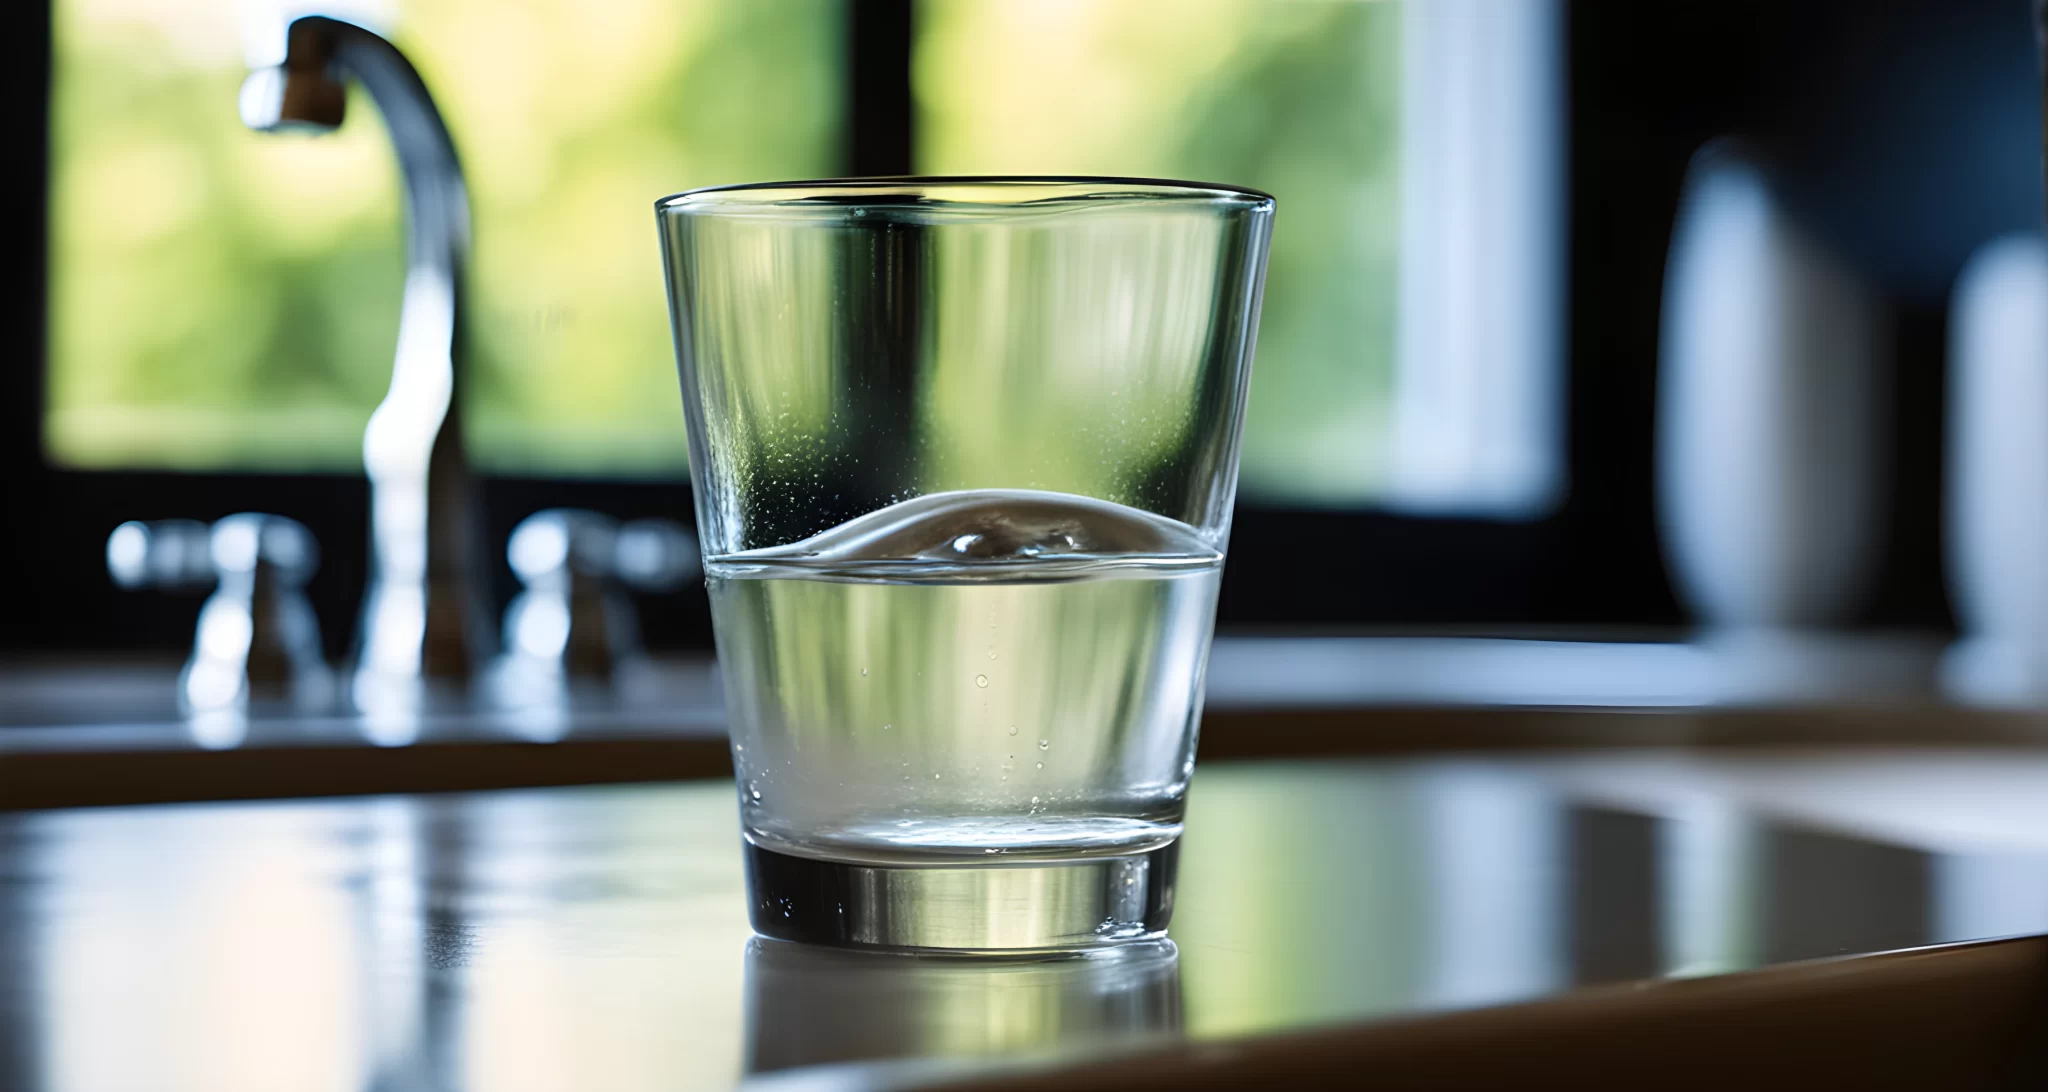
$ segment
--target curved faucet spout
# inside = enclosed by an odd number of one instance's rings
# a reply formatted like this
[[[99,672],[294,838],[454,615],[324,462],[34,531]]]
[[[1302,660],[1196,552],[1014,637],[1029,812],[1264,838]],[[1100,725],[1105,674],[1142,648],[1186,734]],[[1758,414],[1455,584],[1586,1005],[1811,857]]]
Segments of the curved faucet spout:
[[[473,486],[463,452],[458,395],[463,324],[463,275],[471,235],[466,187],[452,141],[431,95],[415,68],[397,48],[373,31],[345,20],[312,14],[290,22],[284,63],[252,73],[243,86],[240,105],[244,122],[258,131],[335,129],[344,120],[347,79],[357,80],[381,112],[398,158],[406,193],[408,260],[399,333],[390,387],[364,432],[364,464],[371,483],[371,570],[358,639],[352,697],[366,714],[415,710],[429,678],[466,682],[494,648],[479,586],[483,574]]]

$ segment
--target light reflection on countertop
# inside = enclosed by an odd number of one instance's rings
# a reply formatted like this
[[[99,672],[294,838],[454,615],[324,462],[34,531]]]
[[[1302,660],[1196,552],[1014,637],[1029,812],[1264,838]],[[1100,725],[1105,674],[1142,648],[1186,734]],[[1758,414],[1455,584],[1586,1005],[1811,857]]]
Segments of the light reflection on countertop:
[[[793,1065],[829,1086],[884,1085],[978,1058],[1057,1058],[1182,1035],[1203,1040],[1542,996],[1579,985],[2048,928],[2048,842],[1957,838],[1958,824],[2032,815],[2048,756],[1948,756],[1926,783],[1930,807],[1916,806],[1918,755],[1894,752],[1788,767],[1812,787],[1791,824],[1773,802],[1792,776],[1762,755],[1698,765],[1650,754],[1502,760],[1207,764],[1196,775],[1171,948],[1094,961],[938,961],[750,944],[730,784],[713,783],[16,813],[0,817],[0,1087],[28,1089],[714,1088]],[[1888,824],[1864,824],[1870,794],[1882,792]]]

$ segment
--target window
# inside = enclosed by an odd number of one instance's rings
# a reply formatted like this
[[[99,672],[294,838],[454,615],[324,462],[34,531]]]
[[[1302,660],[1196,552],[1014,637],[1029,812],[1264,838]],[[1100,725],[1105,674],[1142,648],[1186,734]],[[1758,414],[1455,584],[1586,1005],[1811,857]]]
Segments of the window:
[[[685,514],[684,443],[651,214],[652,198],[691,186],[801,176],[1002,171],[1181,176],[1246,184],[1282,195],[1222,618],[1231,625],[1576,618],[1614,611],[1618,587],[1661,586],[1652,543],[1611,535],[1612,497],[1639,493],[1614,432],[1576,428],[1571,503],[1562,499],[1563,0],[606,0],[331,0],[322,7],[387,30],[423,69],[469,169],[475,231],[465,431],[483,485],[486,549],[496,556],[514,523],[539,508],[573,504],[625,516]],[[388,383],[403,265],[398,178],[380,118],[359,95],[341,132],[319,137],[252,134],[235,116],[252,18],[307,6],[294,0],[48,0],[49,47],[32,34],[10,46],[20,97],[39,95],[48,58],[49,126],[48,199],[47,300],[23,298],[17,324],[47,320],[44,369],[18,369],[8,388],[26,510],[64,506],[68,521],[16,521],[17,617],[39,619],[22,642],[107,642],[102,617],[122,618],[118,641],[170,648],[190,639],[189,603],[112,591],[100,560],[106,532],[123,520],[273,511],[309,524],[325,559],[311,588],[333,655],[343,654],[364,566],[361,428]],[[709,643],[702,597],[679,596],[642,616],[653,644]],[[1575,542],[1599,557],[1629,550],[1636,584],[1571,560]],[[1303,542],[1344,543],[1342,565],[1299,565]],[[1632,174],[1582,175],[1626,196]],[[16,260],[38,261],[28,226]],[[1629,421],[1595,403],[1589,421]],[[516,589],[499,564],[496,598]]]
[[[1407,5],[1339,0],[1194,0],[1169,6],[1126,0],[990,3],[980,0],[923,0],[916,10],[917,170],[928,174],[1067,173],[1177,177],[1254,186],[1281,196],[1243,453],[1242,490],[1248,502],[1338,508],[1368,505],[1418,513],[1528,517],[1546,512],[1561,491],[1560,369],[1561,43],[1556,6],[1539,0],[1443,0]]]

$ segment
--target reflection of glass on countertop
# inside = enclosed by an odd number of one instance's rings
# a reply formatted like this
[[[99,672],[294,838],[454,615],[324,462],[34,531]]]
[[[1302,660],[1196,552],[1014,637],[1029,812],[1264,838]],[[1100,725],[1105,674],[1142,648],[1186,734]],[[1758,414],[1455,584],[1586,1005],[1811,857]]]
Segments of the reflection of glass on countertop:
[[[863,1059],[917,1056],[984,1056],[1074,1049],[1178,1034],[1181,1026],[1179,954],[1172,941],[1147,942],[1070,955],[1007,958],[920,955],[835,949],[755,938],[746,949],[747,1070],[756,1072]]]

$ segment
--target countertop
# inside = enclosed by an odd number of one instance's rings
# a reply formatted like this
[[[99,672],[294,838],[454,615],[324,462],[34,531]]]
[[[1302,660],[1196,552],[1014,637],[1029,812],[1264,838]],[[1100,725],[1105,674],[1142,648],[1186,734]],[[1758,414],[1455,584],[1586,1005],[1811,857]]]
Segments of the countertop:
[[[1182,1041],[1210,1042],[1546,997],[1581,987],[2048,929],[2048,830],[2037,786],[2048,782],[2048,752],[1884,749],[1755,752],[1740,749],[1295,761],[1204,761],[1193,788],[1172,941],[1090,959],[985,961],[840,952],[754,941],[746,927],[735,803],[727,781],[16,812],[0,816],[0,1087],[25,1089],[683,1089],[753,1082],[809,1088],[889,1086],[1007,1066],[1053,1064]]]

